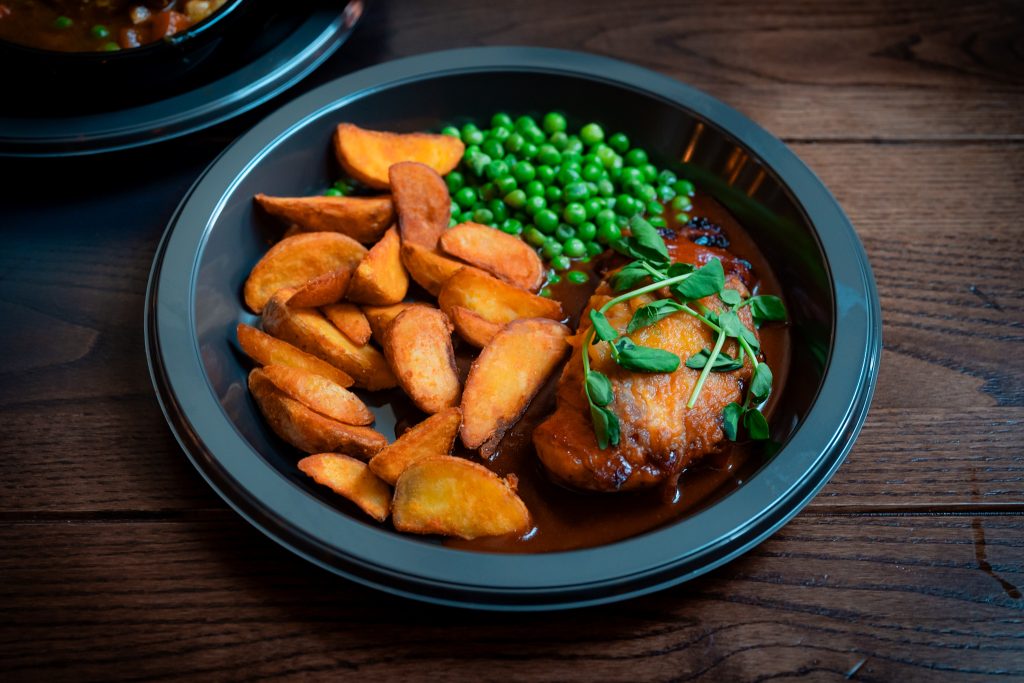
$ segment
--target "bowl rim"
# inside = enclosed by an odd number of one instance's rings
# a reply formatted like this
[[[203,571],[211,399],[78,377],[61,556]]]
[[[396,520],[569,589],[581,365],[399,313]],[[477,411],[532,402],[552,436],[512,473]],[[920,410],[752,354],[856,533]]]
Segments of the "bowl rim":
[[[818,492],[845,458],[864,421],[874,389],[881,349],[881,315],[875,284],[865,252],[847,217],[820,180],[782,142],[729,106],[670,77],[625,62],[585,53],[532,47],[486,47],[435,52],[376,65],[331,81],[278,109],[229,146],[194,183],[170,221],[153,264],[146,299],[146,349],[151,375],[164,415],[188,457],[221,497],[270,538],[318,565],[366,585],[429,602],[486,609],[537,610],[585,606],[625,599],[689,580],[747,552],[787,522]],[[835,296],[833,343],[818,394],[803,421],[780,452],[737,490],[696,514],[641,535],[595,548],[525,555],[465,551],[432,544],[364,523],[315,499],[262,458],[227,419],[202,367],[196,333],[194,285],[205,241],[239,180],[292,132],[360,97],[415,81],[475,72],[518,72],[549,73],[602,82],[651,96],[688,112],[720,130],[775,173],[805,213],[825,256]]]

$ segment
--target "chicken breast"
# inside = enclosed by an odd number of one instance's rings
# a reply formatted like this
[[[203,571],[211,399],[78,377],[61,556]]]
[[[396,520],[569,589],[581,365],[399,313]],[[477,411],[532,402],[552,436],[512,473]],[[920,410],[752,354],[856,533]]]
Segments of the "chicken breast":
[[[664,349],[678,355],[684,363],[673,373],[641,373],[623,370],[612,360],[607,343],[589,346],[591,367],[607,375],[613,386],[615,400],[608,406],[619,418],[621,433],[619,445],[602,449],[598,447],[583,386],[581,344],[590,322],[585,312],[578,334],[571,341],[574,349],[557,387],[557,410],[534,432],[533,441],[541,462],[555,479],[573,488],[602,492],[634,490],[674,481],[689,462],[720,449],[725,438],[721,428],[721,411],[729,402],[742,402],[742,392],[753,371],[750,362],[732,373],[710,373],[692,410],[685,406],[701,371],[685,367],[686,358],[714,345],[714,333],[700,321],[684,313],[677,313],[627,336],[638,345]],[[714,257],[721,258],[726,268],[727,286],[746,294],[747,265],[720,249],[700,247],[687,240],[669,244],[674,260],[700,264]],[[618,331],[624,331],[635,309],[653,299],[649,297],[638,297],[612,307],[605,315]],[[587,309],[599,307],[610,299],[611,289],[603,283],[591,298]],[[716,296],[700,302],[715,311],[724,308]],[[739,314],[745,326],[754,329],[748,307]],[[738,344],[729,340],[722,349],[735,358]]]

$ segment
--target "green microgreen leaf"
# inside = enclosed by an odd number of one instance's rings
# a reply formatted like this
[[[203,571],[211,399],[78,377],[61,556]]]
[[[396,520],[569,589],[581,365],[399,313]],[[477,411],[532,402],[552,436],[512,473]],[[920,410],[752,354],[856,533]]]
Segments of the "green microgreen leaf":
[[[595,333],[594,345],[600,341],[613,341],[618,337],[618,333],[601,311],[593,309],[589,313]]]
[[[761,295],[750,298],[747,303],[750,307],[753,318],[756,324],[771,321],[785,321],[787,318],[787,312],[784,304],[779,297],[771,295]]]
[[[591,404],[590,409],[592,422],[595,429],[595,434],[600,448],[604,449],[611,445],[618,445],[620,437],[620,429],[617,416],[611,411],[605,408]]]
[[[691,301],[703,298],[720,292],[724,286],[724,270],[720,259],[713,259],[702,267],[693,272],[691,276],[670,288],[673,294],[684,301]]]
[[[674,372],[679,366],[681,362],[679,357],[675,354],[665,350],[635,345],[629,338],[622,338],[613,344],[618,352],[616,359],[619,365],[628,370],[651,373],[667,373]]]
[[[735,402],[731,402],[722,410],[722,428],[725,435],[730,441],[736,441],[737,439],[740,420],[743,413],[743,408]]]
[[[739,369],[743,366],[743,362],[742,358],[738,358],[734,359],[724,352],[720,352],[716,357],[712,365],[712,371],[717,372],[730,372]],[[710,350],[706,348],[701,351],[691,356],[685,363],[686,367],[698,370],[704,368],[711,354]]]
[[[614,399],[612,386],[610,381],[607,376],[597,371],[590,371],[587,376],[586,381],[586,389],[591,402],[598,406],[602,407],[608,405]]]
[[[626,333],[630,334],[638,329],[651,325],[676,312],[681,310],[682,306],[676,302],[669,299],[663,299],[654,301],[639,308],[635,311],[626,329]]]
[[[762,441],[769,439],[769,429],[768,424],[763,414],[759,411],[755,409],[748,409],[743,416],[743,424],[750,438],[754,440]]]
[[[735,306],[740,304],[743,300],[741,294],[736,290],[728,288],[724,288],[719,294],[719,296],[724,303],[730,306]]]
[[[668,278],[672,278],[694,272],[697,268],[691,264],[682,262],[677,262],[670,265],[666,272]]]
[[[718,324],[725,332],[727,336],[734,338],[745,340],[755,352],[760,349],[759,342],[755,334],[742,323],[737,313],[733,311],[724,311],[718,315]]]
[[[668,265],[670,258],[664,241],[656,228],[639,216],[634,216],[630,222],[630,230],[631,234],[628,239],[628,244],[637,257],[658,264]]]
[[[771,391],[773,378],[772,373],[767,363],[761,362],[754,371],[750,386],[750,390],[754,397],[762,401],[768,398]]]
[[[625,291],[635,287],[651,276],[651,274],[644,266],[643,262],[639,261],[633,261],[625,266],[613,275],[611,279],[611,284],[614,291],[619,292]]]

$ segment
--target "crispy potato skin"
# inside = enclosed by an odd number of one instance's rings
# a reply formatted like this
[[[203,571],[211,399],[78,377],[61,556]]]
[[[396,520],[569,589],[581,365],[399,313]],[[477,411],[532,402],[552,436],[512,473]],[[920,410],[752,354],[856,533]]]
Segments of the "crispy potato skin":
[[[287,395],[314,411],[332,419],[348,424],[365,426],[374,422],[374,416],[360,399],[349,391],[325,378],[310,372],[286,366],[269,365],[261,369],[265,376],[279,389]]]
[[[416,244],[431,250],[435,249],[439,239],[448,227],[451,210],[451,201],[446,183],[440,175],[427,165],[415,162],[400,162],[390,167],[388,171],[403,243]]]
[[[445,252],[477,267],[512,285],[534,292],[540,289],[545,279],[545,270],[542,262],[536,251],[519,238],[491,227],[474,223],[462,223],[443,232],[440,236],[440,245]]]
[[[336,453],[321,453],[308,456],[298,462],[298,468],[317,482],[351,501],[376,520],[383,522],[389,516],[391,501],[391,488],[371,472],[365,463],[345,455]]]
[[[503,325],[488,321],[476,313],[461,306],[453,306],[447,313],[451,319],[455,330],[463,340],[478,348],[484,348],[502,328]]]
[[[288,303],[289,306],[298,307],[318,307],[334,303],[341,299],[344,295],[354,272],[353,268],[348,267],[329,272],[314,278],[297,288]]]
[[[258,193],[254,199],[267,213],[299,226],[299,230],[311,232],[333,232],[343,234],[363,243],[376,242],[394,221],[395,213],[392,200],[389,196],[373,197],[333,197],[323,196],[301,197],[274,197]]]
[[[473,267],[442,255],[434,251],[416,244],[406,243],[402,245],[402,261],[414,281],[433,296],[438,296],[443,286],[454,274],[460,270]]]
[[[451,451],[461,423],[461,410],[455,406],[441,411],[404,432],[396,441],[390,444],[371,459],[369,466],[376,475],[393,486],[401,474],[407,467],[420,459],[434,455],[448,455]]]
[[[426,457],[410,465],[398,479],[392,506],[393,522],[396,530],[420,534],[438,534],[468,539],[525,532],[532,526],[529,513],[525,505],[515,492],[514,485],[502,479],[485,467],[461,458],[443,455]]]
[[[369,342],[372,332],[369,321],[361,309],[357,305],[346,303],[337,303],[322,307],[323,314],[357,346],[362,346]]]
[[[266,332],[342,369],[354,379],[356,385],[371,390],[387,389],[396,386],[397,382],[384,356],[370,345],[357,346],[332,324],[317,309],[291,308],[285,304],[292,292],[288,290],[281,290],[269,300],[262,315],[262,324]]]
[[[414,305],[401,312],[388,327],[384,335],[384,352],[400,385],[420,409],[429,414],[434,414],[458,404],[461,390],[451,338],[451,326],[445,315],[439,310],[431,307]]]
[[[612,383],[615,398],[609,406],[619,418],[621,437],[619,445],[603,449],[598,446],[591,421],[588,402],[584,396],[580,342],[589,325],[588,321],[573,340],[574,350],[558,383],[556,411],[534,431],[533,440],[539,459],[554,478],[571,487],[590,491],[611,492],[650,488],[672,480],[693,460],[717,449],[724,439],[721,429],[721,411],[729,402],[742,402],[742,388],[752,375],[751,363],[731,373],[711,372],[693,409],[685,406],[700,372],[681,365],[674,373],[640,373],[624,370],[615,363],[604,344],[589,347],[591,367],[605,374]],[[636,344],[671,351],[683,359],[714,345],[714,334],[704,324],[681,312],[628,335]],[[642,296],[611,308],[605,315],[614,328],[624,331],[636,308],[652,300]],[[591,298],[590,307],[599,307],[609,300],[610,292],[605,286]],[[746,294],[746,288],[739,279],[727,279],[726,286]],[[748,307],[740,310],[741,321],[753,329]],[[715,296],[701,301],[711,309],[722,309]],[[737,348],[731,339],[722,350],[735,357]]]
[[[330,419],[315,412],[281,392],[260,369],[254,369],[249,376],[249,388],[256,402],[271,428],[280,438],[306,453],[343,451],[367,461],[387,445],[387,438],[369,427],[349,425]]]
[[[519,420],[533,398],[564,357],[568,349],[567,338],[571,332],[564,325],[545,318],[514,320],[498,332],[473,363],[467,378],[462,400],[463,420],[461,431],[462,442],[468,449],[479,449],[483,456],[491,455],[507,430]]]
[[[244,285],[243,294],[246,305],[254,312],[260,313],[267,302],[279,289],[303,287],[311,279],[339,270],[355,269],[368,251],[357,242],[339,233],[318,232],[300,234],[280,241],[267,252],[254,267]]]
[[[376,305],[386,305],[398,303],[405,297],[409,284],[409,279],[401,260],[401,241],[395,228],[390,228],[378,243],[373,246],[357,267],[347,292],[347,298],[353,302]]]
[[[335,153],[343,169],[351,176],[371,188],[384,189],[389,188],[388,168],[397,163],[410,161],[423,163],[442,176],[455,168],[466,149],[460,139],[449,136],[423,133],[398,133],[368,130],[348,123],[342,123],[337,126],[334,137]]]
[[[415,304],[404,302],[399,303],[386,306],[363,306],[362,310],[368,320],[371,330],[373,339],[383,346],[384,340],[384,333],[395,317],[407,308],[413,305],[427,305],[425,304]]]
[[[239,323],[236,329],[238,340],[243,351],[259,365],[284,365],[308,371],[324,377],[345,388],[352,386],[354,382],[353,378],[337,367],[292,345],[245,324]]]
[[[497,279],[476,268],[458,270],[444,283],[438,296],[439,307],[447,314],[457,306],[468,309],[488,321],[501,325],[520,318],[543,317],[561,321],[564,317],[561,305],[556,301],[536,295]]]

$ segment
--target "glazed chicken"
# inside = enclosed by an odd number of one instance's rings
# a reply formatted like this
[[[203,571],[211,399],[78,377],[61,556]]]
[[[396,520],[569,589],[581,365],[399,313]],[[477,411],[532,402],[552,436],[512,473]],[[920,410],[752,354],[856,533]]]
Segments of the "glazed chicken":
[[[572,488],[601,492],[627,491],[674,482],[691,461],[720,449],[725,439],[721,426],[721,411],[729,402],[742,402],[742,392],[753,371],[749,361],[740,369],[728,373],[710,372],[693,409],[685,407],[700,371],[687,368],[684,363],[690,356],[714,345],[714,333],[700,321],[680,311],[627,336],[636,344],[674,352],[683,362],[674,373],[640,373],[622,369],[612,359],[607,344],[589,345],[591,367],[607,375],[612,382],[615,399],[609,406],[618,417],[621,430],[619,445],[601,449],[597,443],[583,386],[581,344],[590,323],[585,310],[578,333],[572,338],[573,352],[558,383],[556,411],[536,429],[532,439],[541,462],[555,479]],[[693,235],[668,235],[665,240],[673,259],[700,265],[713,258],[721,258],[726,272],[726,285],[748,296],[749,265],[721,249],[692,242]],[[605,315],[616,330],[624,331],[635,309],[654,300],[650,297],[638,297],[613,306]],[[606,282],[601,284],[589,301],[587,310],[600,307],[614,295]],[[712,310],[722,310],[722,304],[715,295],[700,302]],[[744,326],[754,329],[748,306],[739,313]],[[738,351],[735,340],[729,340],[722,350],[735,358]]]

